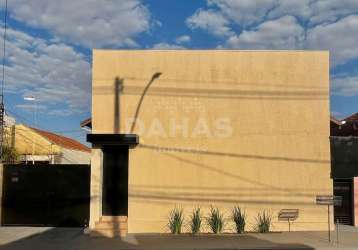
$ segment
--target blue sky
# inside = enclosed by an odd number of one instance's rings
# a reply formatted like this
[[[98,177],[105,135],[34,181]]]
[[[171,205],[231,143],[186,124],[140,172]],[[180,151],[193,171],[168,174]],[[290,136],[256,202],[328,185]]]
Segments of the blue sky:
[[[217,49],[292,49],[329,50],[331,54],[331,113],[339,118],[358,112],[358,0],[181,0],[62,0],[61,2],[52,0],[8,0],[9,14],[5,77],[5,100],[7,112],[20,122],[34,126],[34,104],[23,99],[24,96],[31,95],[36,97],[37,117],[37,127],[56,132],[84,141],[84,132],[79,127],[80,121],[90,117],[91,83],[91,48],[132,49],[156,48],[161,49]],[[5,0],[0,0],[2,10],[0,14],[4,14]],[[0,34],[4,31],[4,25],[1,21]]]

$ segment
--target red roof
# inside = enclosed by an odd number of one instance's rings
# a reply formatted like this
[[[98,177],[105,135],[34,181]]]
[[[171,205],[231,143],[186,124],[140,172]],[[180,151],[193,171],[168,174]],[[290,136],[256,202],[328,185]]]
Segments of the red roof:
[[[352,115],[347,117],[344,119],[342,120],[347,121],[358,121],[358,113],[356,113]]]
[[[92,151],[88,147],[73,139],[63,136],[53,133],[35,128],[30,128],[32,129],[42,136],[44,137],[53,143],[61,147],[68,149],[76,150],[88,152]]]
[[[91,118],[87,118],[87,119],[81,122],[80,125],[81,127],[85,127],[92,128],[92,119]]]
[[[332,115],[330,118],[330,121],[336,125],[341,125],[341,121],[340,121],[334,117]]]
[[[357,137],[358,135],[358,113],[356,113],[340,121],[331,117],[330,121],[330,130],[331,136],[352,136]]]

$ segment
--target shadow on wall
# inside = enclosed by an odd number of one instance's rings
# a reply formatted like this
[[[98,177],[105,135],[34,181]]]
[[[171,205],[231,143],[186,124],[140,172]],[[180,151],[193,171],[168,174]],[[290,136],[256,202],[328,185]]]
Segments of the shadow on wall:
[[[31,249],[44,250],[56,248],[57,249],[75,249],[79,250],[116,249],[116,250],[127,249],[180,249],[184,250],[187,249],[226,249],[257,248],[290,250],[301,249],[313,250],[314,248],[306,244],[298,243],[280,243],[260,238],[254,235],[227,235],[223,236],[207,235],[201,235],[194,237],[187,235],[176,236],[159,234],[131,234],[124,238],[103,238],[105,237],[96,238],[84,235],[82,229],[55,228],[50,230],[21,239],[14,237],[14,241],[9,243],[4,243],[0,241],[0,250],[26,250]],[[1,234],[11,234],[13,228],[1,228]]]
[[[279,90],[238,90],[237,88],[233,89],[222,89],[218,88],[214,89],[200,88],[201,89],[193,88],[163,87],[153,87],[148,91],[150,86],[153,82],[156,79],[160,76],[161,72],[155,72],[145,87],[137,85],[124,86],[122,85],[122,94],[127,95],[141,95],[142,97],[145,95],[157,96],[178,97],[224,99],[237,99],[239,98],[243,100],[295,100],[328,100],[328,91],[324,90],[318,90],[314,88],[304,90],[300,89],[287,91]],[[102,86],[100,87],[93,87],[93,94],[109,95],[113,95],[113,88],[109,86]],[[119,81],[129,80],[131,78],[123,78]],[[208,84],[218,84],[218,82],[208,82]],[[115,82],[119,79],[120,78],[116,78]],[[240,86],[240,82],[236,84]],[[166,79],[162,80],[166,82]]]
[[[150,203],[174,203],[178,201],[191,203],[194,201],[210,204],[215,203],[223,203],[238,204],[236,203],[255,204],[286,205],[296,206],[301,205],[310,205],[316,207],[314,197],[317,193],[323,193],[330,192],[330,190],[303,188],[288,188],[262,183],[256,180],[253,180],[238,174],[232,173],[223,169],[179,156],[178,152],[183,154],[188,153],[221,156],[240,157],[265,160],[309,163],[314,164],[327,164],[329,161],[305,159],[301,159],[277,157],[267,157],[251,155],[244,155],[228,153],[212,152],[196,150],[192,150],[144,145],[139,146],[145,149],[155,150],[171,158],[184,163],[183,166],[191,166],[201,168],[206,171],[213,172],[251,185],[255,187],[246,189],[240,188],[241,190],[233,189],[230,196],[230,188],[210,187],[200,187],[162,186],[134,185],[130,187],[129,196],[136,200],[143,200]],[[290,201],[282,201],[282,197],[295,197]],[[302,198],[307,201],[300,201],[296,198]],[[253,189],[257,191],[257,194],[252,194]],[[306,200],[311,197],[313,201]],[[221,194],[225,189],[225,195]],[[251,199],[254,195],[257,199]],[[209,189],[210,193],[205,194]],[[271,196],[271,200],[266,198]],[[242,197],[239,199],[236,197]]]
[[[224,170],[220,169],[181,157],[178,153],[184,153],[208,155],[263,160],[290,162],[318,164],[328,164],[329,161],[323,160],[283,157],[277,156],[266,156],[219,152],[168,147],[164,147],[153,145],[145,145],[141,144],[138,146],[147,149],[163,152],[168,156],[182,162],[186,163],[185,166],[194,166],[245,182],[261,187],[276,190],[277,194],[275,200],[246,199],[236,199],[232,197],[225,196],[224,198],[210,194],[207,197],[200,192],[187,192],[183,193],[165,192],[143,189],[136,189],[130,190],[130,197],[137,199],[143,199],[147,202],[165,202],[186,201],[191,202],[195,201],[213,203],[245,203],[283,205],[283,204],[296,205],[314,205],[314,201],[310,202],[302,202],[295,200],[288,202],[282,202],[280,197],[292,195],[305,198],[314,196],[313,191],[320,192],[327,190],[313,190],[307,193],[307,189],[293,189],[278,187],[266,184],[237,175]],[[137,95],[141,95],[134,114],[134,120],[131,127],[131,133],[134,132],[136,124],[145,95],[176,97],[234,99],[271,100],[315,100],[320,99],[325,100],[329,97],[326,90],[314,88],[300,88],[300,86],[294,86],[295,90],[259,90],[217,89],[202,89],[167,87],[155,87],[150,88],[155,79],[159,78],[161,73],[157,72],[149,79],[121,78],[116,78],[114,88],[115,94],[114,123],[114,132],[119,134],[120,100],[120,94]],[[123,83],[125,79],[134,80],[148,81],[145,87],[136,85],[126,86]],[[93,94],[113,94],[111,87],[94,87]],[[162,81],[172,81],[179,82],[182,80],[165,79]],[[271,84],[276,87],[288,87],[286,86]],[[213,84],[218,82],[207,82]],[[240,196],[236,193],[236,197]],[[270,196],[274,195],[271,192]],[[239,85],[241,83],[234,83]]]
[[[123,89],[123,79],[116,77],[114,83],[114,124],[113,129],[114,127],[114,133],[116,134],[120,132],[120,110],[120,94],[122,93]]]
[[[139,114],[141,106],[143,102],[145,96],[149,88],[155,80],[159,78],[160,77],[162,73],[161,72],[158,72],[154,73],[150,80],[144,89],[140,99],[137,106],[134,116],[134,120],[131,127],[130,133],[132,134],[134,131]]]
[[[160,72],[155,72],[150,79],[145,88],[137,85],[123,86],[123,81],[128,80],[140,82],[147,81],[149,79],[132,77],[120,78],[118,77],[114,80],[115,84],[115,96],[118,96],[118,90],[124,94],[133,95],[141,95],[141,99],[138,105],[139,108],[145,95],[163,96],[182,97],[192,97],[213,98],[234,99],[239,98],[243,99],[264,100],[316,100],[320,99],[324,100],[328,100],[329,93],[325,88],[310,86],[289,84],[285,85],[272,83],[268,83],[262,84],[241,82],[225,81],[202,81],[183,79],[162,79],[166,82],[179,83],[214,84],[215,85],[224,84],[240,86],[253,86],[262,87],[262,90],[247,90],[227,89],[211,89],[199,88],[201,89],[191,88],[163,87],[153,87],[149,92],[148,89],[155,79],[159,78],[162,73]],[[93,94],[109,95],[113,94],[113,88],[109,86],[102,86],[100,87],[93,87]],[[265,90],[268,86],[276,88],[293,88],[296,90]],[[121,82],[121,87],[119,90],[117,87],[118,82]]]
[[[207,81],[199,80],[181,79],[175,78],[177,79],[165,78],[166,83],[167,82],[174,83],[184,83],[205,84],[220,84],[244,86],[254,86],[259,88],[261,87],[265,89],[268,87],[281,88],[291,88],[299,90],[307,89],[312,90],[326,90],[326,88],[325,87],[317,86],[312,86],[312,84],[305,84],[303,83],[298,85],[296,84],[279,84],[266,82],[258,83],[251,82],[247,82],[241,81],[243,82],[223,80]],[[146,78],[136,77],[126,77],[126,79],[139,82],[145,81],[147,80]]]
[[[114,83],[114,133],[116,134],[120,133],[120,96],[123,92],[124,86],[124,79],[122,78],[116,77]],[[133,132],[135,128],[137,119],[139,115],[140,109],[143,102],[145,96],[149,88],[154,81],[160,77],[162,73],[160,72],[155,72],[149,81],[146,85],[142,93],[135,112],[134,116],[134,120],[131,127],[130,133],[134,133]]]
[[[327,164],[330,162],[325,160],[305,159],[296,158],[280,157],[263,156],[255,155],[250,155],[231,153],[216,152],[210,151],[199,150],[157,146],[140,144],[139,147],[142,147],[143,149],[154,150],[178,161],[185,163],[187,163],[182,166],[193,166],[197,167],[202,168],[207,171],[215,172],[224,176],[233,178],[238,180],[244,182],[267,189],[273,189],[280,192],[285,192],[290,195],[294,195],[297,197],[309,197],[313,195],[313,192],[328,192],[331,190],[309,190],[312,192],[308,193],[306,191],[310,189],[304,188],[305,192],[300,192],[301,189],[284,188],[262,183],[258,181],[247,178],[240,175],[229,172],[222,169],[189,159],[183,157],[178,155],[178,153],[184,153],[181,155],[190,154],[198,154],[219,156],[228,157],[247,158],[251,159],[266,160],[278,161],[291,162],[308,163],[315,164]],[[235,202],[237,201],[230,200],[227,202]],[[200,197],[197,198],[200,200]]]
[[[273,156],[263,156],[257,155],[239,154],[235,153],[217,152],[204,150],[186,149],[184,148],[166,147],[157,146],[155,145],[140,144],[137,146],[144,148],[153,150],[157,150],[159,152],[173,152],[186,153],[199,154],[206,155],[223,156],[241,158],[255,159],[262,160],[270,160],[277,161],[296,162],[309,163],[322,164],[326,164],[331,162],[327,160],[306,159],[300,158],[279,157]]]
[[[166,87],[155,87],[147,94],[150,95],[157,96],[180,97],[204,98],[219,99],[239,99],[237,98],[248,100],[252,99],[255,100],[259,99],[260,100],[328,100],[327,93],[328,92],[320,91],[274,91],[260,90],[254,91],[248,90],[226,89],[207,89],[199,88],[201,89],[188,88]],[[140,86],[129,86],[124,90],[123,94],[132,95],[138,95],[143,87]]]
[[[240,176],[241,175],[231,173],[227,171],[205,164],[197,162],[180,157],[176,156],[172,154],[166,154],[170,157],[182,162],[202,168],[207,171],[215,172],[220,174],[224,176],[230,177],[238,180],[252,184],[256,186],[260,186],[264,188],[271,188],[277,190],[286,192],[290,192],[291,194],[294,189],[277,187],[275,186],[266,184]],[[305,194],[299,193],[293,193],[296,195],[301,195],[305,196]]]
[[[292,188],[284,188],[262,183],[245,177],[222,170],[212,166],[178,157],[171,154],[167,154],[168,156],[180,161],[187,163],[185,166],[193,166],[205,169],[203,170],[214,172],[255,186],[256,188],[237,189],[233,188],[230,193],[230,188],[210,187],[193,187],[169,186],[171,187],[156,185],[157,186],[143,185],[132,185],[129,189],[129,196],[136,200],[145,200],[145,202],[154,203],[160,203],[193,202],[206,203],[209,205],[213,203],[240,204],[256,204],[279,205],[295,206],[302,205],[310,205],[314,207],[316,206],[314,196],[317,193],[327,192],[330,190],[323,190]],[[297,201],[297,197],[305,199],[306,198],[312,197],[312,201]],[[290,201],[286,199],[282,201],[281,197],[296,197]],[[257,191],[256,194],[252,194],[253,190]],[[225,190],[225,195],[222,194],[223,190]],[[252,197],[256,197],[256,199],[252,199]],[[271,197],[271,199],[267,199],[267,197]],[[209,193],[204,193],[208,191],[209,189]],[[241,197],[240,200],[236,198]]]

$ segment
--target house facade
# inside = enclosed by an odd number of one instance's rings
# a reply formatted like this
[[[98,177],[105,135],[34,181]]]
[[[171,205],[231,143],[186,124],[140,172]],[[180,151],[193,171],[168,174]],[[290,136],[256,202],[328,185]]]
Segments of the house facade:
[[[350,225],[358,226],[358,146],[358,112],[341,120],[338,120],[332,117],[330,122],[331,132],[331,150],[332,178],[334,182],[334,195],[341,196],[343,201],[341,206],[335,207],[335,221]]]
[[[327,207],[315,205],[316,195],[332,195],[332,182],[330,178],[329,109],[329,53],[319,51],[245,51],[223,50],[189,50],[171,51],[133,50],[127,51],[93,50],[92,108],[92,133],[87,139],[93,144],[91,162],[91,188],[90,229],[103,233],[110,231],[123,233],[166,232],[167,216],[174,207],[182,207],[187,218],[195,207],[201,207],[205,217],[211,205],[217,207],[229,218],[232,208],[237,205],[245,209],[248,221],[247,231],[253,230],[258,213],[265,211],[273,216],[273,231],[288,231],[287,223],[278,221],[277,214],[282,209],[299,209],[299,217],[292,225],[291,230],[327,230]],[[101,221],[109,221],[113,220],[111,229],[102,227]],[[229,222],[225,230],[230,231],[232,227]]]
[[[8,127],[6,135],[7,143],[10,147],[14,148],[19,156],[19,159],[22,163],[31,164],[35,163],[40,164],[90,164],[91,155],[90,150],[88,147],[73,139],[47,131],[31,127],[21,124],[14,124]]]

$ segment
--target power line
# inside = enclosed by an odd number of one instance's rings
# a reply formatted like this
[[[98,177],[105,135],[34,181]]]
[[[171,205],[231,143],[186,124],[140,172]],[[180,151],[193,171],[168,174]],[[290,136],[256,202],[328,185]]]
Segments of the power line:
[[[46,132],[51,133],[56,135],[57,136],[57,140],[61,141],[62,142],[67,142],[67,140],[65,139],[70,139],[75,141],[83,145],[84,145],[84,144],[73,138],[71,138],[64,136],[60,133],[59,132],[47,131],[43,131]],[[81,133],[81,135],[76,136],[77,140],[78,139],[82,138],[82,134],[83,136],[82,132],[73,132],[70,134],[74,133],[78,134]],[[26,129],[16,128],[17,131],[22,131],[27,132],[28,130]],[[32,127],[25,124],[24,125],[30,129],[34,129]],[[65,138],[61,138],[61,137],[65,137]]]
[[[9,1],[5,0],[4,20],[4,25],[3,44],[3,51],[2,70],[2,81],[1,85],[0,102],[0,162],[2,161],[3,157],[4,137],[4,116],[5,112],[4,103],[4,94],[5,74],[5,61],[6,45],[6,41],[7,21],[7,12],[8,2]]]
[[[82,129],[64,130],[54,130],[54,131],[37,126],[36,127],[40,129],[45,130],[52,133],[66,134],[77,133],[88,133],[88,132]],[[19,119],[21,121],[26,125],[28,125],[35,126],[34,122],[29,119],[25,118],[24,116],[20,115],[12,110],[8,108],[7,107],[7,112],[8,112],[12,115]]]
[[[1,96],[1,103],[3,103],[4,95],[4,91],[5,73],[5,58],[6,46],[7,22],[7,0],[5,0],[4,20],[4,26],[3,43],[3,52],[2,69],[2,79]]]
[[[54,153],[51,148],[51,143],[50,145],[49,144],[50,148],[48,148],[45,146],[36,142],[36,140],[30,138],[21,133],[17,133],[19,134],[16,134],[16,136],[20,136],[25,140],[30,143],[33,143],[39,147],[44,149],[48,154],[49,155],[54,155]],[[74,161],[66,157],[62,154],[61,157],[66,160],[72,163],[76,163]],[[52,144],[57,145],[53,143],[52,143]]]
[[[77,139],[71,138],[68,139],[78,140],[82,139],[84,134],[87,134],[87,132],[83,130],[68,130],[52,131],[39,127],[37,127],[37,129],[46,131],[47,132],[55,134],[59,136],[63,134],[76,134],[72,137],[74,137]],[[34,128],[36,129],[33,122],[20,115],[12,110],[8,108],[7,107],[7,112],[9,113],[21,121],[26,126],[30,128]],[[57,138],[61,141],[63,141],[65,139],[59,138]],[[20,130],[22,129],[17,129]]]
[[[55,131],[57,130],[53,131],[48,131],[52,133],[65,134],[69,134],[84,133],[88,133],[87,131],[78,129],[76,130],[63,130]]]
[[[18,119],[20,119],[23,123],[28,124],[34,125],[34,122],[29,119],[25,118],[24,116],[20,115],[12,110],[8,108],[7,107],[7,112],[8,112],[14,116]]]
[[[3,56],[2,71],[3,75],[2,76],[2,89],[1,91],[2,95],[2,99],[3,97],[4,88],[5,74],[5,60],[6,44],[6,40],[7,22],[7,0],[5,0],[5,5],[4,22],[4,26],[3,43]]]

